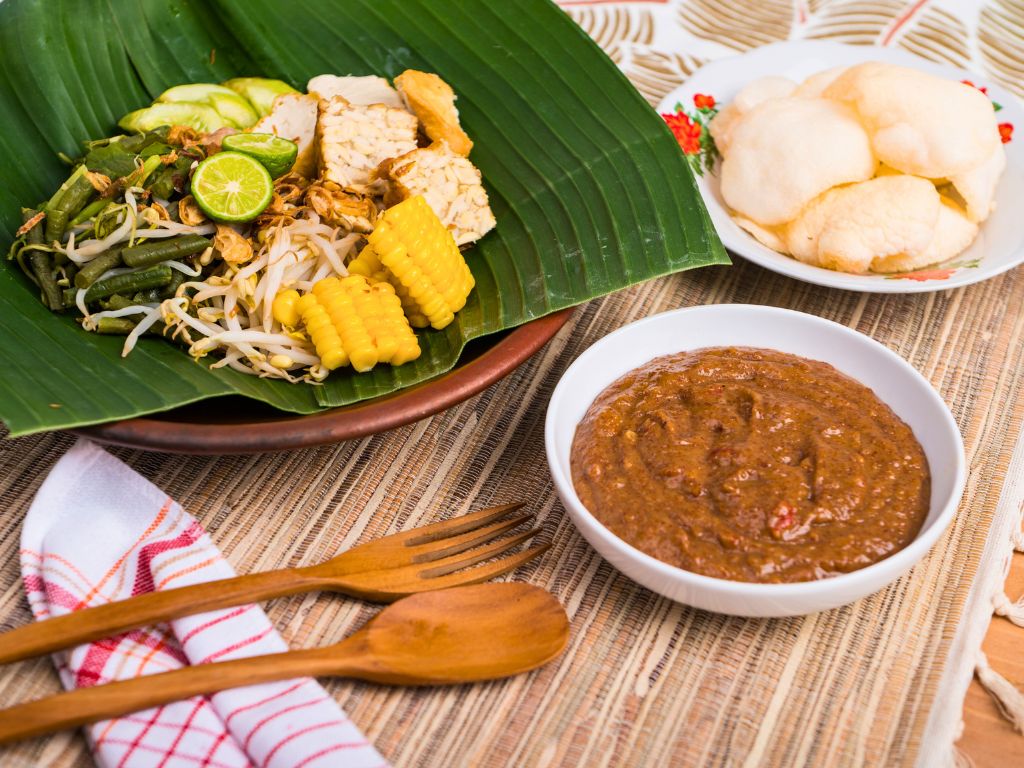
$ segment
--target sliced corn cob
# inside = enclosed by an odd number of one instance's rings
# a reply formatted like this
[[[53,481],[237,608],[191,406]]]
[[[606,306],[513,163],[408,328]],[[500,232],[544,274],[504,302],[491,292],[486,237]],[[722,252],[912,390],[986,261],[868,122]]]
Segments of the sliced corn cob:
[[[329,277],[315,283],[311,292],[301,297],[296,306],[324,367],[331,370],[350,363],[358,372],[368,371],[378,363],[389,363],[397,366],[419,357],[420,349],[415,335],[403,314],[400,301],[389,283],[370,284],[363,275],[350,275],[343,278]]]
[[[495,226],[495,220],[489,204],[487,193],[481,183],[481,174],[469,159],[453,152],[445,141],[438,141],[425,148],[417,149],[383,163],[377,173],[390,182],[385,201],[387,206],[421,194],[443,224],[452,231],[456,244],[461,246],[476,241]]]
[[[410,152],[416,148],[417,118],[406,111],[381,104],[363,105],[351,104],[339,95],[319,102],[319,118],[317,124],[317,139],[321,176],[347,190],[365,194],[382,192],[386,183],[374,177],[377,167],[382,161]]]
[[[391,275],[387,268],[383,266],[372,247],[368,245],[359,253],[357,258],[348,264],[349,274],[359,274],[364,276],[373,284],[389,284],[400,300],[401,307],[411,326],[415,328],[424,328],[430,326],[430,321],[419,311],[419,307],[405,286]]]
[[[362,275],[376,281],[387,281],[392,285],[411,324],[415,327],[431,326],[439,330],[452,322],[455,313],[464,306],[475,281],[451,234],[443,225],[422,196],[417,195],[385,211],[368,239],[368,244],[348,266],[350,273]]]
[[[297,290],[291,289],[287,289],[277,293],[272,302],[272,315],[275,320],[283,326],[289,328],[293,328],[298,325],[300,318],[297,306],[300,296]]]

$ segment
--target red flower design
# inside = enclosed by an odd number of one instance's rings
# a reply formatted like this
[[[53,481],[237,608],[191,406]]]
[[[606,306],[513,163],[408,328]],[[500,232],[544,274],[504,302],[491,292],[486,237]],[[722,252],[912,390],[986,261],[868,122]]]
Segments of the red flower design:
[[[962,80],[961,83],[977,89],[982,93],[987,95],[987,87],[980,86],[976,86],[972,81],[968,80]]]
[[[956,268],[932,268],[894,275],[893,277],[897,279],[908,279],[913,281],[922,282],[933,280],[944,280],[949,278],[956,272]]]
[[[694,94],[693,100],[695,105],[698,109],[711,109],[715,107],[716,103],[715,98],[709,94]]]
[[[1008,123],[1002,123],[998,125],[999,134],[1002,142],[1005,144],[1011,142],[1014,128],[1013,124],[1006,122]]]
[[[698,154],[700,150],[701,128],[685,113],[680,112],[673,114],[662,114],[663,118],[677,140],[684,153],[689,155]]]

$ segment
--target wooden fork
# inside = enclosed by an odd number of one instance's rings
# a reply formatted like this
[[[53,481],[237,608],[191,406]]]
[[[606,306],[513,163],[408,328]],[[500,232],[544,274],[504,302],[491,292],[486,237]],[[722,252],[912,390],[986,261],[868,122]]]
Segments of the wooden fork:
[[[507,555],[508,551],[540,532],[535,528],[504,538],[498,537],[532,518],[532,513],[509,516],[524,505],[518,503],[493,507],[364,543],[320,564],[245,575],[163,591],[153,592],[43,620],[0,634],[0,664],[25,659],[184,616],[313,591],[331,591],[376,602],[390,602],[415,593],[483,582],[512,570],[548,550],[550,543]],[[482,565],[476,565],[501,555],[505,556]]]

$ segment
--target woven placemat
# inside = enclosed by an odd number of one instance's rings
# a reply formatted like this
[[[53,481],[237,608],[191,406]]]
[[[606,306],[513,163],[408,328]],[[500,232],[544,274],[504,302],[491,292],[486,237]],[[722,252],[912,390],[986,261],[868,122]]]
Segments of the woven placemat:
[[[970,587],[1024,409],[1019,352],[1024,341],[1024,281],[1014,272],[968,289],[914,296],[870,296],[815,288],[739,263],[661,279],[585,306],[551,344],[509,378],[459,407],[417,424],[357,442],[279,455],[210,458],[113,451],[195,513],[239,571],[314,563],[362,540],[471,508],[517,499],[529,500],[554,548],[514,576],[547,587],[563,602],[572,618],[572,640],[565,657],[536,673],[489,684],[434,690],[393,689],[346,681],[329,681],[328,687],[385,756],[400,766],[607,765],[896,765],[914,760],[965,597]],[[838,610],[790,620],[749,620],[701,612],[657,597],[611,569],[575,532],[556,497],[544,462],[543,425],[546,401],[564,368],[589,344],[627,321],[676,307],[727,301],[772,304],[819,314],[867,333],[907,358],[934,383],[951,406],[965,437],[970,471],[966,500],[948,534],[908,576],[874,596]],[[66,435],[44,435],[0,442],[0,557],[2,629],[29,621],[16,566],[20,522],[43,475],[71,442]],[[295,648],[334,642],[371,616],[375,609],[327,594],[272,602],[268,613]],[[3,766],[75,766],[88,759],[80,736],[65,734],[0,751]],[[57,691],[57,679],[47,659],[0,668],[0,702],[13,702]]]
[[[917,296],[870,296],[823,289],[780,278],[746,263],[661,279],[585,306],[551,344],[512,376],[459,407],[409,427],[337,446],[263,457],[186,457],[113,451],[195,513],[240,572],[314,563],[359,541],[466,510],[509,500],[529,500],[554,547],[543,559],[514,575],[552,590],[572,617],[572,641],[564,657],[536,673],[490,684],[435,690],[390,689],[345,681],[328,682],[328,687],[385,756],[399,766],[814,765],[913,764],[930,714],[938,704],[959,709],[960,701],[936,702],[960,619],[981,559],[1024,410],[1020,351],[1024,338],[1024,280],[1017,271],[969,288]],[[563,370],[588,345],[625,322],[676,307],[723,302],[771,304],[819,314],[871,335],[912,362],[942,393],[964,433],[970,470],[966,498],[949,532],[908,576],[872,597],[827,613],[789,620],[746,620],[697,611],[657,597],[615,572],[575,533],[553,491],[543,455],[543,423],[546,401]],[[1021,94],[1022,53],[1013,43],[1013,1],[957,3],[958,15],[927,1],[829,2],[671,0],[645,3],[567,3],[569,9],[654,103],[706,59],[792,36],[896,44],[930,58],[981,69]],[[42,477],[72,441],[60,433],[0,442],[0,630],[30,621],[16,566],[20,523]],[[276,600],[267,611],[294,648],[335,642],[372,615],[375,609],[327,594]],[[81,736],[67,733],[0,750],[2,766],[80,766],[90,762]],[[0,668],[0,702],[7,704],[58,691],[57,677],[47,659]],[[668,47],[680,33],[695,45]]]

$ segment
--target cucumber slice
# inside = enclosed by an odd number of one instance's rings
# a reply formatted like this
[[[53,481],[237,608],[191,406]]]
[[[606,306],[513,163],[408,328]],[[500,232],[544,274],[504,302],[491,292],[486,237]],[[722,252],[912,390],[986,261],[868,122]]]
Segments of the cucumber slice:
[[[259,120],[259,114],[255,111],[247,100],[234,91],[221,85],[206,83],[196,83],[176,86],[165,91],[158,97],[157,102],[166,103],[178,103],[185,102],[205,104],[214,108],[229,124],[242,129],[249,127]]]
[[[209,103],[209,97],[213,94],[221,94],[236,95],[232,90],[221,85],[209,83],[194,83],[175,86],[164,91],[155,101],[162,102],[186,102]]]
[[[207,105],[191,102],[157,102],[149,107],[129,113],[118,122],[119,126],[130,131],[144,132],[163,125],[185,125],[204,133],[212,132],[230,124],[216,110]]]
[[[298,91],[282,81],[278,80],[262,78],[235,78],[222,83],[229,88],[248,100],[261,116],[269,114],[272,108],[274,99],[280,95],[290,93],[297,93]]]
[[[252,126],[261,118],[247,100],[234,92],[224,93],[216,92],[209,95],[207,103],[215,109],[221,116],[240,129],[244,129]]]

